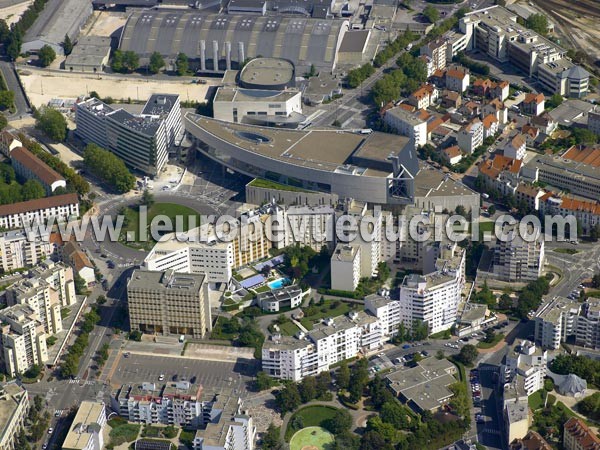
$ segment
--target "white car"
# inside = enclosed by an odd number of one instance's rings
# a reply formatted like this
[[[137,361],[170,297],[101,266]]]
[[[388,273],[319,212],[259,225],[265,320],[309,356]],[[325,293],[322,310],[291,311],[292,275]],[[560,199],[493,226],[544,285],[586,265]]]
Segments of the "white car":
[[[160,374],[158,378],[160,380],[158,381],[163,381],[165,379],[165,375],[164,374]]]
[[[49,428],[48,429],[48,434],[52,434],[53,432],[53,428],[51,427]]]

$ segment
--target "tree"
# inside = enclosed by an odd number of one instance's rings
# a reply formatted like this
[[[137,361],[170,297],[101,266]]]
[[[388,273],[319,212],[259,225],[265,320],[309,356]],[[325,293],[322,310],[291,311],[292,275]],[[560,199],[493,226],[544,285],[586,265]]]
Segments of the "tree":
[[[471,365],[476,359],[478,355],[478,351],[476,347],[470,344],[465,344],[461,349],[459,353],[456,357],[458,361],[466,365]]]
[[[442,351],[441,349],[436,352],[436,359],[440,360],[445,358],[445,354],[443,350]]]
[[[485,330],[485,335],[484,342],[489,343],[495,342],[494,341],[496,337],[496,334],[492,328],[489,328]]]
[[[324,428],[325,428],[333,434],[336,435],[341,434],[350,430],[353,421],[352,417],[348,411],[344,409],[337,409],[334,414],[332,418],[327,420],[324,424]]]
[[[39,60],[42,67],[46,67],[50,65],[56,58],[56,54],[53,48],[48,45],[45,45],[39,50],[38,55]]]
[[[44,188],[36,179],[30,179],[25,182],[21,188],[22,198],[24,201],[31,200],[39,199],[45,197],[45,193],[46,193]]]
[[[131,51],[127,51],[115,50],[111,63],[111,67],[113,71],[118,72],[125,73],[129,73],[135,71],[139,66],[139,56],[135,52]]]
[[[74,274],[74,278],[75,290],[77,295],[81,295],[85,294],[86,291],[87,293],[87,284],[85,280],[78,274],[80,273],[76,273]]]
[[[153,52],[150,58],[148,69],[151,73],[156,74],[165,66],[165,62],[161,54],[157,51]]]
[[[297,386],[295,383],[291,383],[279,391],[276,398],[279,408],[282,414],[285,414],[286,412],[295,410],[301,403],[301,399],[299,391]]]
[[[440,14],[438,10],[434,7],[431,5],[429,5],[424,8],[423,12],[423,16],[425,16],[430,23],[434,23],[438,21],[440,18]]]
[[[58,111],[52,108],[47,107],[43,107],[37,112],[36,127],[42,131],[51,139],[58,142],[61,142],[65,140],[67,135],[67,124],[63,115]]]
[[[374,431],[368,431],[362,436],[360,444],[360,450],[393,450],[393,445],[385,441],[385,439],[378,433]]]
[[[68,34],[65,34],[64,40],[61,44],[61,45],[66,56],[70,55],[73,49],[73,44]]]
[[[329,388],[331,384],[331,376],[329,371],[324,371],[316,376],[316,397],[319,398],[323,397],[328,391],[329,393]]]
[[[306,376],[308,377],[303,378],[300,384],[299,388],[299,392],[303,403],[306,403],[316,398],[317,394],[317,383],[315,378],[311,376]]]
[[[336,374],[336,380],[337,386],[341,389],[348,389],[350,382],[350,371],[346,361],[343,361],[340,366]]]
[[[100,178],[112,186],[118,193],[125,193],[131,190],[135,185],[135,178],[126,167],[123,161],[113,153],[103,149],[94,144],[88,144],[84,151],[84,163],[86,168]]]
[[[6,117],[2,114],[0,114],[0,131],[4,129],[8,125],[8,121]]]
[[[582,400],[577,403],[577,410],[584,415],[589,418],[596,421],[600,419],[600,393],[596,392]]]
[[[96,300],[96,304],[101,305],[105,304],[107,301],[106,297],[103,295],[99,295]]]
[[[129,337],[128,335],[129,340],[140,342],[142,337],[142,333],[138,330],[133,330],[129,333]]]
[[[590,233],[590,238],[593,242],[597,242],[600,238],[600,224],[597,224],[591,228]],[[0,128],[1,130],[1,126]]]
[[[140,205],[143,205],[149,208],[155,203],[154,196],[147,188],[143,192],[140,202]]]
[[[426,339],[429,333],[428,323],[420,320],[414,320],[412,326],[411,337],[413,341],[421,341]]]
[[[265,373],[264,371],[261,371],[257,373],[255,383],[256,388],[258,391],[262,391],[268,389],[272,387],[274,382],[272,378]]]
[[[314,77],[318,75],[318,73],[314,64],[311,64],[309,71],[305,74],[305,78],[309,78]]]
[[[0,91],[0,109],[7,109],[11,108],[14,103],[14,92],[9,90],[3,90],[5,91]]]
[[[562,103],[564,99],[563,98],[560,94],[553,94],[545,103],[546,108],[552,108],[552,109],[557,107]]]
[[[95,91],[91,91],[89,94],[90,97],[93,98],[100,99],[100,98],[99,94]]]
[[[499,301],[498,305],[499,309],[504,310],[508,310],[512,308],[513,304],[512,298],[511,298],[509,294],[505,293],[503,293],[500,298]]]
[[[544,381],[544,389],[548,392],[550,392],[554,390],[554,383],[552,379],[550,378],[546,378]]]
[[[488,207],[488,212],[491,216],[495,214],[496,213],[496,209],[495,205],[490,205],[489,209]]]
[[[189,60],[186,54],[181,52],[177,56],[175,64],[176,68],[176,71],[177,75],[182,76],[187,75],[189,70]]]
[[[535,13],[537,14],[532,14],[527,18],[525,23],[527,27],[542,35],[546,35],[548,32],[548,20],[546,16],[540,13]]]
[[[285,446],[281,439],[280,434],[280,429],[271,423],[268,428],[263,438],[263,448],[266,450],[280,450]]]
[[[14,61],[18,58],[20,54],[20,50],[22,42],[21,40],[21,36],[13,31],[9,35],[5,43],[5,51],[10,60]]]
[[[592,278],[592,287],[596,288],[600,288],[600,274],[594,274]]]
[[[381,419],[384,423],[388,423],[393,425],[396,429],[409,430],[411,421],[409,415],[405,408],[397,401],[394,399],[387,402],[382,406],[380,415]]]

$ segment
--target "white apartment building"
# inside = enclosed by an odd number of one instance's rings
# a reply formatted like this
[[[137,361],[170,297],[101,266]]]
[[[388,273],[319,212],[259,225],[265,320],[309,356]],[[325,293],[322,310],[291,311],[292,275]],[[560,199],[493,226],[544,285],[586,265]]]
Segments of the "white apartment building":
[[[227,283],[233,275],[233,270],[249,263],[269,256],[269,249],[273,248],[273,243],[267,237],[265,223],[269,213],[264,213],[258,210],[243,214],[240,219],[241,227],[237,231],[237,236],[230,238],[226,235],[219,235],[212,224],[206,223],[185,233],[174,233],[164,236],[153,248],[144,260],[144,267],[151,271],[175,270],[175,272],[205,274],[209,283]],[[285,236],[281,236],[280,241],[285,242]]]
[[[561,297],[557,297],[541,305],[536,312],[534,317],[535,325],[535,342],[539,344],[543,348],[553,350],[559,349],[561,343],[566,341],[567,338],[575,333],[579,325],[578,320],[581,304],[576,301],[566,299]],[[587,328],[587,322],[581,328]]]
[[[427,144],[427,122],[419,117],[418,115],[401,107],[395,107],[386,111],[384,117],[384,122],[399,134],[402,135],[407,136],[414,141],[415,148]]]
[[[102,450],[104,447],[104,438],[103,436],[107,421],[105,404],[103,402],[83,401],[80,404],[72,424],[62,446],[62,450]]]
[[[544,112],[545,108],[545,96],[541,93],[527,93],[521,107],[521,111],[525,114],[536,116],[540,115]]]
[[[9,376],[14,377],[27,371],[35,365],[42,366],[48,359],[46,340],[48,336],[35,311],[27,305],[14,305],[0,311],[0,333],[1,359],[4,371]]]
[[[322,325],[316,326],[306,334],[302,333],[296,338],[278,335],[272,336],[270,340],[265,341],[262,350],[262,370],[272,377],[277,378],[298,381],[307,376],[313,376],[324,371],[329,370],[330,366],[346,359],[356,357],[363,347],[368,349],[375,348],[382,343],[376,339],[381,335],[375,319],[363,313],[356,313],[351,315],[326,319]]]
[[[524,240],[519,234],[518,225],[514,226],[506,225],[503,230],[506,239],[498,239],[494,249],[493,264],[493,274],[500,280],[511,282],[524,282],[533,281],[537,279],[541,276],[544,265],[545,255],[545,246],[543,237],[538,229],[534,238],[529,241]]]
[[[291,127],[295,128],[307,118],[302,113],[301,91],[291,89],[282,91],[238,88],[238,87],[225,86],[218,88],[213,101],[213,115],[215,119],[228,122],[267,126]]]
[[[582,304],[579,313],[576,318],[576,341],[577,345],[596,349],[600,347],[600,299],[594,298],[588,298],[586,302]]]
[[[91,142],[116,154],[129,166],[152,176],[157,175],[167,162],[170,148],[179,143],[183,136],[183,122],[181,113],[179,96],[170,94],[153,94],[146,103],[140,115],[136,116],[122,109],[115,109],[95,98],[91,98],[76,105],[76,113],[77,135],[87,143]]]
[[[39,199],[4,205],[0,205],[0,227],[6,229],[22,228],[25,224],[36,223],[44,223],[52,218],[56,221],[67,221],[71,218],[77,218],[79,215],[79,204],[77,194],[71,193],[69,194],[57,195]]]
[[[19,450],[17,443],[19,433],[23,430],[27,416],[29,407],[29,397],[27,391],[22,387],[14,383],[8,383],[0,388],[0,449],[7,450]]]
[[[355,290],[359,283],[361,276],[361,246],[356,244],[350,243],[346,244],[340,243],[336,247],[331,257],[330,263],[331,267],[331,289],[351,292]]]
[[[465,253],[463,249],[450,247],[444,249],[440,258],[436,263],[436,271],[423,275],[410,274],[405,277],[400,288],[400,303],[402,320],[408,328],[417,321],[427,323],[431,334],[450,329],[455,322],[458,306],[465,283]]]
[[[431,60],[433,67],[433,71],[438,70],[444,70],[446,67],[447,58],[446,54],[447,52],[448,44],[447,40],[443,37],[442,37],[423,45],[420,49],[420,56],[427,56]]]
[[[62,263],[56,263],[50,260],[44,260],[30,270],[29,273],[30,278],[40,279],[52,287],[57,293],[61,306],[68,306],[73,305],[76,301],[76,295],[75,290],[73,268]]]
[[[529,341],[522,341],[516,344],[506,357],[506,364],[504,370],[507,383],[515,384],[529,396],[544,387],[544,380],[547,370],[547,352],[538,348],[535,344]]]
[[[193,450],[253,450],[255,447],[254,443],[256,436],[256,428],[254,425],[253,418],[249,415],[240,413],[235,415],[229,420],[226,419],[230,416],[226,415],[216,423],[209,423],[205,430],[198,430],[193,441]]]
[[[48,241],[47,237],[35,236],[30,240],[24,232],[16,230],[0,234],[0,268],[5,272],[10,272],[14,270],[33,266],[49,257],[54,251],[54,246]]]
[[[127,293],[130,329],[149,333],[167,335],[188,335],[198,338],[202,338],[212,329],[211,312],[208,294],[208,285],[204,274],[183,274],[168,270],[163,272],[140,270],[135,270],[127,284]]]
[[[408,103],[414,106],[418,109],[425,109],[434,104],[439,96],[439,91],[434,85],[430,84],[425,84],[411,94],[408,99]]]
[[[377,318],[381,331],[382,341],[388,340],[392,337],[397,334],[398,328],[402,320],[402,310],[400,300],[392,300],[386,291],[380,294],[373,294],[365,297],[365,310]]]
[[[197,429],[205,423],[205,414],[209,416],[210,412],[209,402],[203,401],[203,386],[193,385],[188,381],[180,381],[178,382],[170,382],[162,386],[151,382],[145,382],[140,385],[123,385],[111,395],[111,408],[120,416],[131,422],[139,423],[172,425]]]
[[[329,205],[313,206],[304,205],[306,206],[291,206],[282,211],[278,209],[277,212],[282,215],[285,222],[285,246],[297,244],[303,246],[309,246],[318,253],[324,245],[331,249],[335,242],[335,208]]]
[[[519,133],[509,139],[503,149],[503,154],[505,157],[517,160],[523,160],[526,154],[526,137]]]
[[[476,117],[472,122],[463,127],[457,134],[457,143],[460,149],[465,152],[471,154],[475,151],[475,149],[483,144],[484,136],[484,127],[482,122]]]

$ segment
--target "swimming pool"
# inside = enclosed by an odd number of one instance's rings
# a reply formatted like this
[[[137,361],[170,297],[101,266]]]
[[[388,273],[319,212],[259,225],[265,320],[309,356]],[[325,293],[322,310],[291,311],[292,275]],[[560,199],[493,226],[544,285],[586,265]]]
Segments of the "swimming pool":
[[[268,283],[267,284],[270,289],[279,289],[289,284],[291,279],[287,278],[281,278]]]

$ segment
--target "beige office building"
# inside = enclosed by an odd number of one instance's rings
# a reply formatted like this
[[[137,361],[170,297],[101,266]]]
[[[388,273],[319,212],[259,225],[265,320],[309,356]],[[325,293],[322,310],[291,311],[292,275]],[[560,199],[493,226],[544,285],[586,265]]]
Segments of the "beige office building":
[[[83,401],[80,405],[72,424],[62,446],[62,450],[102,450],[104,446],[103,432],[107,421],[106,417],[105,406],[104,402]]]
[[[211,315],[208,294],[208,283],[204,274],[187,274],[177,273],[172,270],[161,272],[156,271],[136,270],[129,281],[127,287],[130,326],[132,330],[139,330],[146,333],[169,335],[188,335],[197,338],[203,338],[207,332],[211,330]]]

